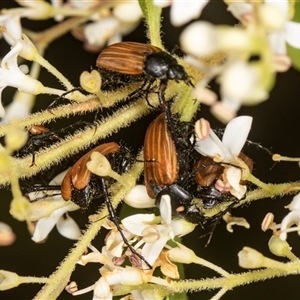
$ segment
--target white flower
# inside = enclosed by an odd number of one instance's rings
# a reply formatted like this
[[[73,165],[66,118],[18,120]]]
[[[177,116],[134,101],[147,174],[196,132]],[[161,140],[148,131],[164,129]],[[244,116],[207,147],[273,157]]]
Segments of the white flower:
[[[205,156],[217,159],[219,162],[224,163],[223,167],[225,168],[223,176],[223,181],[229,184],[230,188],[230,193],[239,199],[243,197],[246,191],[246,186],[239,184],[242,177],[242,168],[233,166],[235,165],[240,166],[241,161],[238,157],[245,143],[252,125],[252,117],[248,116],[242,116],[235,118],[228,123],[226,127],[221,141],[219,138],[210,127],[208,122],[203,120],[203,119],[196,122],[195,129],[197,138],[196,139],[195,150]]]
[[[107,43],[109,44],[119,42],[121,41],[121,36],[119,33],[119,22],[114,18],[108,18],[95,22],[89,24],[84,27],[84,35],[89,45],[95,46],[102,47]]]
[[[102,247],[102,253],[100,252],[94,247],[90,245],[89,247],[93,252],[87,254],[82,256],[78,264],[85,266],[89,262],[104,264],[100,269],[101,277],[96,283],[86,288],[72,292],[72,296],[80,295],[90,291],[94,289],[94,295],[93,299],[97,300],[102,299],[113,299],[113,292],[116,288],[116,285],[138,285],[149,282],[157,280],[155,277],[152,277],[152,273],[146,274],[143,269],[132,267],[127,266],[123,267],[116,263],[115,257],[111,255],[111,253],[106,251],[106,247]]]
[[[4,32],[3,35],[6,41],[11,45],[15,42],[14,41],[10,36],[11,35],[15,39],[19,39],[21,38],[22,30],[20,19],[20,14],[8,15],[10,14],[2,14],[4,15],[0,15],[0,24],[5,27],[10,34],[9,36],[8,34]]]
[[[18,4],[26,7],[27,8],[23,8],[7,10],[6,13],[10,14],[17,13],[21,13],[21,16],[32,20],[42,20],[50,18],[54,15],[55,11],[54,7],[49,3],[43,0],[37,0],[33,1],[29,0],[17,0]]]
[[[298,231],[298,235],[300,232],[300,227],[299,229],[300,221],[300,194],[297,194],[293,199],[289,207],[289,208],[291,212],[287,214],[284,218],[281,223],[280,235],[279,236],[281,240],[286,240],[287,238],[287,232],[296,231]],[[295,224],[298,226],[294,227],[290,227]]]
[[[198,19],[202,11],[205,6],[209,1],[209,0],[194,1],[178,0],[174,1],[170,0],[154,0],[154,4],[157,6],[161,7],[165,7],[169,5],[171,5],[170,17],[172,25],[177,26],[181,26],[190,21],[193,19]]]
[[[218,104],[223,106],[221,107],[215,105],[211,111],[223,121],[226,122],[230,121],[236,114],[242,104],[252,104],[266,100],[268,95],[262,79],[263,70],[241,60],[237,60],[227,66],[223,71],[218,80],[221,86],[220,90],[222,102]],[[229,110],[227,114],[224,113],[225,109]]]
[[[81,234],[78,226],[74,220],[67,214],[68,211],[77,210],[78,208],[73,206],[75,205],[69,201],[65,206],[55,210],[47,217],[39,219],[36,225],[32,240],[37,243],[44,240],[48,235],[55,225],[56,225],[58,232],[63,236],[69,239],[73,239],[75,240],[79,238]],[[64,201],[62,198],[56,201]],[[50,206],[51,204],[49,201],[48,205]]]
[[[20,91],[32,94],[37,94],[43,90],[43,86],[41,82],[23,73],[18,66],[17,61],[18,56],[22,50],[24,45],[19,39],[12,48],[10,52],[6,54],[1,63],[0,72],[0,94],[4,88],[8,86],[14,87],[20,90]],[[4,117],[5,112],[0,100],[0,117]]]
[[[259,14],[262,24],[268,33],[268,38],[270,46],[275,57],[274,58],[275,69],[280,72],[285,71],[289,68],[291,63],[289,57],[287,56],[286,43],[297,49],[300,49],[300,24],[296,22],[290,21],[289,10],[289,1],[275,1],[269,0],[259,6]],[[228,6],[228,10],[232,12],[235,17],[245,23],[245,21],[253,21],[253,6],[249,3],[232,3]]]
[[[217,51],[219,46],[219,35],[218,31],[214,25],[207,22],[202,21],[198,21],[191,24],[184,29],[180,37],[180,44],[183,50],[188,53],[199,57],[204,56],[210,55]]]
[[[129,33],[134,30],[141,20],[143,15],[140,7],[137,1],[124,2],[120,1],[113,6],[111,13],[104,16],[100,16],[93,22],[86,24],[83,29],[82,32],[79,30],[74,31],[74,35],[79,39],[85,41],[85,48],[91,51],[97,51],[105,45],[113,44],[122,41],[122,36]]]
[[[1,121],[1,123],[6,123],[10,122],[15,118],[19,119],[23,118],[27,116],[31,113],[33,105],[34,105],[35,96],[31,94],[18,91],[17,90],[13,97],[12,101],[9,105],[5,107],[5,115]]]
[[[137,214],[126,218],[122,220],[122,224],[128,231],[133,233],[134,235],[144,237],[140,242],[142,244],[144,243],[141,254],[150,265],[153,265],[163,249],[168,240],[172,239],[176,236],[182,236],[192,231],[196,225],[188,222],[183,219],[172,220],[172,215],[171,200],[169,195],[163,195],[160,204],[161,220],[161,224],[157,224],[158,220],[154,214]]]
[[[51,196],[46,199],[36,201],[31,204],[31,214],[27,217],[29,221],[37,221],[32,239],[33,241],[38,242],[43,241],[54,227],[56,225],[57,229],[61,235],[67,238],[76,240],[81,236],[80,229],[76,223],[68,214],[69,211],[79,210],[79,206],[71,201],[67,201],[63,200],[61,196]],[[58,178],[63,177],[59,173],[49,184],[58,184]]]

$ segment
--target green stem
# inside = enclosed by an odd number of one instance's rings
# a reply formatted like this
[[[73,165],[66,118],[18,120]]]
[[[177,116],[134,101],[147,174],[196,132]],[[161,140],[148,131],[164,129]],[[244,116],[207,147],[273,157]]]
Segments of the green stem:
[[[300,267],[300,261],[298,260],[295,262],[287,263],[285,264],[286,268],[285,270],[277,269],[262,269],[236,274],[231,274],[227,277],[213,278],[207,278],[199,280],[189,280],[171,281],[169,286],[161,286],[153,284],[147,284],[136,286],[127,286],[122,289],[118,289],[118,292],[126,294],[133,290],[139,290],[156,289],[164,291],[167,294],[172,294],[192,292],[197,292],[205,290],[222,289],[215,297],[220,293],[222,296],[227,290],[231,290],[236,287],[248,284],[255,282],[263,281],[267,279],[271,279],[275,277],[284,277],[288,275],[295,275],[299,273]]]
[[[266,198],[272,198],[278,196],[282,196],[287,194],[296,192],[296,191],[300,190],[300,181],[295,181],[297,182],[292,182],[280,184],[264,184],[268,187],[260,190],[260,188],[248,192],[246,198],[239,201],[232,207],[236,208],[243,205],[248,204],[254,201],[259,200]],[[212,217],[225,210],[233,203],[231,202],[225,202],[218,205],[213,208],[209,209],[202,209],[202,199],[195,199],[195,201],[201,210],[205,217]]]
[[[227,277],[231,275],[223,269],[212,263],[199,257],[196,257],[193,262],[196,264],[198,264],[206,267],[211,269],[215,271],[221,275],[225,277]]]
[[[147,27],[147,31],[148,37],[152,45],[156,46],[163,49],[163,48],[160,31],[161,23],[161,15],[162,9],[158,7],[153,4],[153,1],[145,0],[139,0],[139,3],[141,7],[144,14],[145,19]]]
[[[145,100],[140,100],[126,107],[120,109],[110,116],[99,121],[96,129],[92,126],[83,130],[48,148],[41,151],[36,154],[36,162],[37,166],[30,167],[33,156],[29,155],[22,159],[13,159],[14,168],[17,170],[16,176],[21,177],[30,177],[58,162],[64,158],[74,154],[90,145],[95,144],[101,139],[108,136],[113,132],[117,132],[121,128],[128,126],[133,122],[150,112],[150,109]],[[10,179],[7,173],[0,178],[0,185],[9,183]]]
[[[49,282],[49,279],[45,277],[41,277],[25,276],[19,276],[20,282],[21,284],[34,283],[44,284]]]

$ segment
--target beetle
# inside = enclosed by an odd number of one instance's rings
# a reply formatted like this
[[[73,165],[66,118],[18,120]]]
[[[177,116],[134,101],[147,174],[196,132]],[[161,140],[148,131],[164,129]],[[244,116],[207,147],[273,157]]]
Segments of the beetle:
[[[180,65],[174,57],[158,47],[148,44],[133,42],[119,42],[111,45],[104,49],[99,55],[96,61],[96,64],[98,68],[125,75],[136,76],[144,76],[145,80],[139,90],[143,89],[148,83],[148,89],[151,87],[155,80],[160,80],[159,89],[159,99],[161,106],[165,106],[164,92],[167,86],[168,80],[183,81],[189,85],[193,86],[189,76],[182,65]]]
[[[26,153],[31,152],[32,154],[32,162],[30,166],[31,167],[36,165],[35,162],[36,149],[38,149],[38,147],[42,147],[51,143],[60,141],[60,139],[55,132],[52,131],[43,125],[37,124],[38,125],[33,125],[28,128],[28,133],[29,135],[28,140],[25,146],[19,151],[14,154],[17,156],[21,156]]]
[[[78,205],[84,210],[87,209],[92,199],[98,197],[104,197],[105,204],[107,205],[110,220],[115,224],[124,242],[133,254],[145,262],[146,265],[151,269],[152,267],[145,259],[142,255],[138,253],[128,241],[124,235],[118,222],[118,218],[116,212],[109,199],[107,187],[103,177],[93,175],[88,169],[86,165],[88,161],[90,161],[92,153],[98,152],[106,156],[112,154],[120,153],[125,159],[113,157],[114,162],[117,166],[120,172],[128,171],[131,162],[131,158],[128,154],[128,149],[125,149],[126,153],[124,151],[120,151],[120,146],[114,142],[102,144],[94,148],[80,158],[66,173],[60,187],[61,196],[66,201],[71,200]],[[57,190],[58,186],[49,186],[47,187],[37,187],[37,190]]]
[[[224,168],[221,163],[215,163],[211,157],[203,156],[197,161],[196,166],[196,172],[195,177],[198,184],[198,190],[195,194],[197,197],[202,198],[203,202],[204,208],[211,208],[219,203],[229,200],[227,201],[234,199],[226,193],[224,193],[215,188],[214,186],[216,182],[221,176],[223,174]],[[253,166],[253,161],[248,156],[241,152],[238,157],[246,163],[251,173],[252,172]],[[246,184],[246,182],[241,182],[241,184]]]
[[[199,223],[202,217],[198,208],[193,203],[193,195],[185,188],[185,184],[181,184],[184,180],[185,174],[181,174],[182,169],[187,170],[186,165],[183,169],[181,166],[187,163],[182,156],[179,158],[177,149],[171,133],[169,129],[170,120],[167,121],[165,112],[163,112],[151,123],[146,132],[144,143],[144,178],[145,184],[149,197],[156,199],[156,204],[158,205],[163,195],[169,195],[171,198],[172,210],[174,215],[184,217],[185,219],[194,223]]]
[[[77,124],[81,123],[85,124],[88,122],[80,121],[73,124],[58,130],[53,131],[43,125],[39,124],[33,125],[27,128],[29,136],[28,140],[25,146],[14,154],[18,157],[28,154],[30,151],[32,154],[32,162],[30,167],[36,166],[35,159],[36,161],[36,152],[40,150],[41,147],[50,146],[57,142],[61,141],[61,136],[57,135],[64,132],[68,132],[70,128],[75,128]]]
[[[61,185],[61,194],[63,199],[67,201],[71,199],[83,209],[87,208],[89,199],[89,194],[91,190],[90,182],[92,174],[87,168],[86,163],[90,160],[92,152],[98,152],[106,156],[107,155],[113,153],[119,152],[120,148],[118,144],[114,142],[102,144],[94,148],[90,151],[84,155],[69,169],[64,178]]]

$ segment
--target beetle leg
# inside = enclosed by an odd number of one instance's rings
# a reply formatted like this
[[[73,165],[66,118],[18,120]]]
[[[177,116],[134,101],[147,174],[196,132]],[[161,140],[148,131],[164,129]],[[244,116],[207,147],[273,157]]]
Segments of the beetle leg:
[[[68,91],[67,91],[58,97],[56,97],[54,101],[51,103],[50,104],[47,108],[52,115],[51,108],[61,99],[65,99],[71,102],[73,100],[70,100],[64,97],[67,95],[75,91],[81,91],[82,93],[83,89],[80,87],[76,87],[78,88],[74,88]]]
[[[235,201],[229,205],[226,209],[218,214],[212,225],[212,229],[207,233],[201,236],[202,237],[208,236],[208,239],[205,245],[206,248],[210,243],[214,232],[216,228],[216,227],[220,221],[223,216],[229,211],[230,211],[232,207],[237,203]]]
[[[150,107],[155,108],[150,102],[148,98],[149,93],[154,91],[151,91],[151,88],[155,80],[156,79],[152,79],[146,78],[140,87],[136,90],[128,95],[128,98],[131,98],[135,96],[139,96],[141,94],[145,92],[146,94],[146,99],[147,103]]]
[[[133,254],[134,255],[141,259],[148,267],[150,269],[152,269],[152,267],[141,254],[140,254],[133,248],[124,235],[122,230],[119,224],[115,209],[114,209],[110,200],[109,201],[108,192],[104,179],[104,178],[101,177],[100,180],[101,185],[104,192],[105,202],[107,206],[108,211],[110,216],[110,220],[114,223],[118,230],[124,242]]]

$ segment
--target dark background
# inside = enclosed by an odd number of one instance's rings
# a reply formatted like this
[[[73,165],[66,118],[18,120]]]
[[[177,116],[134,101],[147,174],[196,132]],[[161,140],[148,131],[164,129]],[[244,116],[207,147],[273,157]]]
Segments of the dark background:
[[[275,152],[294,157],[299,157],[299,110],[300,106],[298,102],[300,75],[296,70],[290,69],[287,73],[277,75],[276,85],[270,94],[269,100],[257,106],[251,107],[243,107],[237,114],[253,116],[254,122],[248,139],[261,143]],[[197,255],[220,266],[229,272],[245,272],[238,265],[237,253],[245,246],[254,248],[271,258],[278,259],[269,252],[267,243],[271,235],[270,232],[263,233],[260,229],[260,225],[266,213],[272,211],[275,215],[275,220],[278,224],[288,211],[282,208],[291,201],[292,196],[282,198],[261,200],[248,206],[232,211],[233,215],[245,217],[251,225],[250,230],[234,226],[234,233],[227,232],[223,222],[217,227],[209,247],[205,247],[206,239],[200,238],[204,231],[200,229],[184,238],[185,244],[193,249]],[[21,275],[47,276],[53,272],[60,261],[65,257],[73,243],[59,235],[55,228],[51,233],[46,243],[37,245],[31,240],[25,224],[15,220],[8,213],[11,196],[10,191],[2,190],[1,195],[2,206],[0,220],[9,224],[17,235],[17,239],[13,245],[0,248],[0,269],[13,271]],[[81,72],[94,66],[97,55],[87,53],[83,50],[81,42],[74,39],[70,33],[53,42],[46,50],[45,57],[65,75],[75,86],[79,85],[78,79]],[[226,293],[221,299],[299,299],[297,284],[300,278],[293,276],[288,276],[236,288]],[[246,149],[246,153],[255,161],[254,174],[263,181],[276,183],[299,180],[299,168],[296,163],[279,163],[271,170],[273,163],[271,159],[267,154],[252,147]],[[157,112],[141,121],[136,125],[120,131],[118,135],[111,137],[110,140],[123,140],[137,149],[142,145],[145,132],[147,127]],[[235,19],[226,10],[225,4],[219,0],[209,2],[200,19],[209,21],[215,24],[236,24]],[[83,288],[91,284],[99,278],[98,272],[99,264],[83,267],[78,266],[72,278]],[[41,286],[37,285],[22,285],[16,289],[0,292],[0,299],[32,299]],[[174,28],[168,24],[169,9],[165,9],[162,29],[165,45],[170,51],[178,42],[178,36],[183,28]],[[186,277],[199,279],[218,275],[211,271],[199,266],[189,265],[186,269]],[[145,29],[142,25],[123,39],[145,42]],[[197,115],[207,118],[211,123],[213,127],[224,127],[209,112],[208,108],[203,105]],[[60,87],[56,80],[47,71],[42,70],[40,80],[49,86]],[[48,27],[53,21],[37,22],[24,21],[25,27],[34,28],[38,31]],[[54,100],[49,96],[39,96],[36,104],[35,111],[45,107]],[[296,255],[300,255],[299,242],[299,237],[294,233],[288,236],[288,240],[293,248]],[[190,294],[190,299],[210,299],[217,291]],[[79,212],[72,214],[81,226],[85,229],[86,216]],[[4,101],[11,99],[14,89],[8,88],[1,94]],[[8,47],[1,42],[0,53],[1,58],[7,51]],[[0,7],[8,7],[14,3],[11,1],[1,1]],[[92,299],[92,293],[76,297],[76,299]],[[71,299],[71,296],[64,291],[58,299]],[[96,240],[94,244],[100,246],[105,231]],[[217,84],[211,83],[212,87],[218,90]],[[62,126],[59,122],[55,126]],[[277,258],[282,261],[286,260]]]

